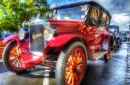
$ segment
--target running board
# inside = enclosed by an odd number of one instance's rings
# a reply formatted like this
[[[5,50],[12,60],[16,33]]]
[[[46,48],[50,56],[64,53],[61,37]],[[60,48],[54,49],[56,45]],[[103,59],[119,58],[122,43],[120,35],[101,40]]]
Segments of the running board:
[[[92,54],[94,59],[98,60],[100,58],[108,52],[109,51],[100,51],[96,52],[93,52]]]

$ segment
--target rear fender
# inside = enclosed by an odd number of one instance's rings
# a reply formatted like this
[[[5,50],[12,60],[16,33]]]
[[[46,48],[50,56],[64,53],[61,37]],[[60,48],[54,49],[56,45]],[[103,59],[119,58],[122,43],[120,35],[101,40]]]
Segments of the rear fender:
[[[15,35],[9,35],[11,36],[7,37],[3,40],[3,43],[8,43],[9,41],[16,40],[20,48],[21,46],[22,48],[22,41],[18,38],[18,34],[13,34]]]

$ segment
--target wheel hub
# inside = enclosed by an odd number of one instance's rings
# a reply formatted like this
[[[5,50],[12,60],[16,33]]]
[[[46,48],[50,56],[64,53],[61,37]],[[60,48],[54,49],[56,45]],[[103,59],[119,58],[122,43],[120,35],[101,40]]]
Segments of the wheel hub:
[[[80,68],[82,67],[78,66],[77,65],[76,70],[80,70]]]
[[[81,69],[81,67],[79,66],[74,66],[72,69],[72,70],[74,73]]]

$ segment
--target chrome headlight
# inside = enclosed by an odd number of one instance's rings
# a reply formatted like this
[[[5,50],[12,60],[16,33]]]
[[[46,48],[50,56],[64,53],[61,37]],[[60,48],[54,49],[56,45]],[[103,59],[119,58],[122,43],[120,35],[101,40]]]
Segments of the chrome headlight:
[[[29,34],[27,29],[25,28],[20,28],[18,34],[19,39],[22,40],[27,38]]]
[[[45,40],[49,41],[50,40],[54,37],[53,36],[57,35],[57,30],[52,26],[47,26],[44,30],[44,36]]]

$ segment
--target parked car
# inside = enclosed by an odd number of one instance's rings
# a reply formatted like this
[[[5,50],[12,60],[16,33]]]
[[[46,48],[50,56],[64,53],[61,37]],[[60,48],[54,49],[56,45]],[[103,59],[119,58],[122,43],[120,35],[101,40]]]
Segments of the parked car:
[[[115,25],[110,25],[109,30],[110,35],[111,33],[111,41],[110,39],[111,43],[111,49],[113,49],[115,51],[119,48],[122,42],[122,38],[119,31],[119,26]]]
[[[36,65],[42,62],[43,65],[51,67],[52,66],[56,66],[55,74],[56,80],[57,85],[77,85],[81,84],[82,81],[86,71],[87,64],[87,60],[89,59],[93,61],[97,61],[100,57],[104,56],[105,61],[108,61],[110,58],[110,37],[108,31],[111,18],[110,13],[103,7],[99,4],[95,2],[91,1],[87,1],[89,2],[81,2],[53,8],[53,15],[51,20],[37,18],[37,19],[30,22],[29,24],[29,28],[20,28],[18,34],[9,36],[3,40],[4,43],[9,42],[9,43],[4,50],[3,55],[3,61],[8,70],[17,73],[23,72],[25,70],[35,66]]]
[[[127,41],[128,39],[127,38],[127,34],[129,34],[129,31],[121,31],[120,33],[122,37],[122,41]]]

